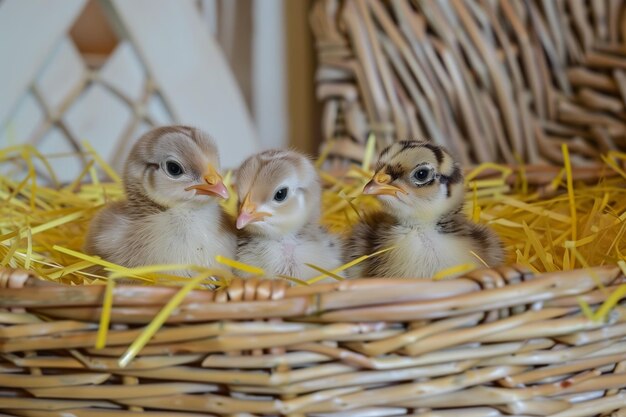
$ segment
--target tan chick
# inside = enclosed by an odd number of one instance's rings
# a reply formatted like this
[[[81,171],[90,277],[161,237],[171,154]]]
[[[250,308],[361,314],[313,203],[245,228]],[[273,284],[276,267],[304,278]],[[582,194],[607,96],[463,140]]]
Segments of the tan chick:
[[[364,188],[363,193],[376,196],[382,204],[382,210],[368,216],[354,228],[345,248],[348,261],[390,247],[395,248],[363,262],[349,269],[347,274],[351,277],[429,277],[446,268],[461,264],[484,265],[472,252],[481,258],[491,267],[499,265],[503,260],[503,250],[499,238],[486,226],[473,223],[462,213],[464,198],[464,184],[461,169],[448,152],[442,148],[429,142],[406,141],[393,144],[381,152],[374,177]]]
[[[231,257],[235,255],[236,243],[235,231],[217,201],[229,197],[219,172],[219,160],[217,147],[208,135],[197,129],[184,126],[168,126],[154,129],[141,137],[131,151],[124,169],[124,182],[127,200],[107,205],[93,220],[86,238],[85,251],[106,260],[128,267],[157,264],[192,264],[209,267],[214,266],[216,254]],[[176,271],[183,276],[191,276],[191,271]]]
[[[263,268],[268,276],[275,277],[281,275],[306,279],[319,275],[316,270],[305,265],[309,263],[328,269],[333,269],[340,266],[341,250],[339,243],[319,224],[321,212],[321,186],[317,172],[308,158],[296,152],[283,150],[271,150],[260,153],[249,158],[241,165],[237,175],[237,186],[240,208],[236,224],[237,228],[243,230],[238,242],[237,259],[241,262]]]

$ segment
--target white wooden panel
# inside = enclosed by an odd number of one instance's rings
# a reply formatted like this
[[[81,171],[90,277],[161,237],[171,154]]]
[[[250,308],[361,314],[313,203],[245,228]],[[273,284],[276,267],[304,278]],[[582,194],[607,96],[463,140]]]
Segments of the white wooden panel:
[[[177,121],[199,127],[216,137],[224,166],[235,167],[249,154],[259,149],[255,131],[238,87],[216,42],[210,35],[191,0],[137,0],[131,1],[111,0],[133,42],[154,78]]]
[[[54,127],[48,131],[41,141],[37,144],[37,148],[43,155],[48,157],[48,161],[52,167],[58,179],[61,183],[68,183],[74,180],[82,171],[82,164],[79,158],[75,155],[71,155],[77,151],[71,145],[69,139],[58,128]],[[44,165],[40,162],[36,162],[37,168],[42,172],[46,172]]]
[[[148,113],[152,120],[157,126],[171,124],[173,121],[172,117],[167,109],[165,104],[159,94],[153,94],[149,99],[147,106]]]
[[[49,0],[5,0],[0,9],[0,56],[3,62],[0,68],[0,123],[5,120],[26,88],[34,79],[36,74],[54,46],[57,44],[83,7],[85,0],[66,0],[55,2],[53,6]]]
[[[207,25],[211,35],[215,36],[218,31],[218,0],[199,0],[200,5],[201,9],[201,13],[204,20]]]
[[[112,167],[118,172],[123,172],[124,165],[132,147],[135,143],[141,136],[152,128],[149,124],[144,122],[140,122],[130,134],[126,140],[122,140],[117,149],[118,153],[110,162]]]
[[[48,109],[57,112],[60,110],[61,105],[71,93],[79,88],[81,81],[86,75],[86,68],[81,56],[75,45],[68,37],[64,37],[57,46],[46,61],[35,83],[37,89],[41,95],[44,102]]]
[[[253,111],[262,147],[267,148],[278,148],[288,146],[288,127],[289,115],[287,111],[287,96],[286,92],[287,84],[286,61],[285,50],[284,9],[282,0],[265,0],[261,2],[254,2],[252,47],[253,57],[253,69],[252,73],[253,81]]]
[[[80,141],[88,140],[105,160],[111,160],[116,146],[126,128],[128,127],[133,117],[132,111],[122,100],[115,96],[102,85],[94,84],[87,89],[65,114],[64,118],[73,135]]]
[[[19,101],[13,114],[7,120],[0,130],[0,147],[19,144],[28,142],[37,129],[44,120],[45,116],[43,110],[37,100],[32,93],[28,92]]]
[[[146,77],[144,68],[140,60],[132,46],[127,40],[118,45],[103,67],[100,71],[100,77],[102,81],[134,102],[142,100]]]

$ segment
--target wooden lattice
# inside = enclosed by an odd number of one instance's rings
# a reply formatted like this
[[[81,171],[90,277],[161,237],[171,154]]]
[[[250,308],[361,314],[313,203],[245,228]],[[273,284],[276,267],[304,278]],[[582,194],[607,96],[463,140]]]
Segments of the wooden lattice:
[[[317,94],[323,104],[323,134],[326,141],[332,141],[332,155],[359,161],[368,132],[376,133],[380,147],[394,140],[426,137],[449,147],[464,163],[493,161],[542,163],[562,163],[560,143],[568,142],[576,164],[586,163],[608,150],[626,149],[626,46],[624,42],[624,4],[621,0],[572,1],[402,0],[318,0],[311,14],[311,24],[315,34],[318,53]]]
[[[0,7],[0,57],[11,64],[0,67],[0,148],[26,143],[34,145],[39,152],[50,157],[50,161],[61,182],[74,181],[92,157],[84,155],[90,150],[81,144],[88,140],[101,156],[119,171],[133,142],[144,132],[154,126],[176,123],[191,124],[209,132],[215,139],[221,149],[223,166],[234,167],[258,147],[257,138],[241,93],[220,49],[202,21],[195,3],[187,0],[178,4],[162,0],[143,0],[130,2],[114,0],[101,0],[103,18],[119,40],[112,53],[93,56],[79,50],[72,36],[72,29],[81,19],[88,0],[66,0],[47,17],[47,2],[40,0],[8,0]],[[47,171],[40,164],[39,171],[44,176]]]
[[[37,77],[20,101],[3,131],[7,143],[30,142],[42,153],[48,156],[61,180],[68,181],[78,176],[88,158],[84,158],[82,142],[87,139],[96,144],[100,153],[116,167],[120,167],[134,140],[153,126],[173,123],[173,119],[159,92],[131,44],[127,41],[120,43],[112,54],[102,66],[96,69],[89,68],[70,37],[66,36],[54,50]],[[41,169],[39,174],[46,175],[46,170]]]

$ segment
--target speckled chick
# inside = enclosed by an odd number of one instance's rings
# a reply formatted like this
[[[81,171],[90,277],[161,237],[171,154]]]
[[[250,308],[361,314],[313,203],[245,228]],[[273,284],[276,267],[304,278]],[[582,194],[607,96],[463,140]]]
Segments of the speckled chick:
[[[497,235],[486,226],[473,223],[462,213],[464,198],[464,187],[462,171],[450,154],[443,148],[429,142],[413,141],[404,141],[393,144],[381,152],[374,177],[364,188],[363,193],[376,196],[382,204],[382,210],[368,216],[354,228],[345,248],[347,260],[388,248],[395,248],[371,258],[349,269],[347,274],[351,277],[429,277],[446,268],[461,264],[484,265],[472,252],[481,258],[490,266],[496,266],[503,261],[503,248]]]
[[[157,264],[192,264],[209,267],[214,266],[216,254],[234,258],[236,246],[236,232],[218,203],[220,199],[229,197],[219,172],[219,156],[215,143],[208,135],[197,129],[184,126],[171,126],[153,129],[141,137],[133,147],[126,163],[123,178],[127,200],[108,205],[92,220],[85,244],[86,252],[127,267]],[[176,271],[179,275],[190,276],[191,271]]]
[[[254,155],[243,162],[237,174],[237,189],[240,205],[236,226],[242,231],[238,244],[237,259],[242,262],[263,268],[268,276],[275,277],[281,275],[306,279],[319,275],[317,271],[304,264],[309,263],[328,269],[333,269],[341,265],[341,248],[337,240],[324,229],[319,223],[321,212],[321,188],[318,174],[309,159],[297,152],[285,150],[270,150]]]

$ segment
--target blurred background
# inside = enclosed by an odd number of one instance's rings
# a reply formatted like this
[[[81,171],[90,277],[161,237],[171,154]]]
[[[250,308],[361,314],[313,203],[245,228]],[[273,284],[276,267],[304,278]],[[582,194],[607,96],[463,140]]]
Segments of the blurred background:
[[[84,149],[82,142],[86,140],[116,169],[120,169],[132,142],[152,126],[179,122],[201,127],[218,139],[224,165],[232,168],[252,152],[267,148],[290,146],[309,153],[315,153],[319,144],[319,125],[313,90],[314,58],[313,42],[308,20],[311,1],[263,0],[141,0],[129,2],[109,0],[64,0],[56,3],[43,0],[8,0],[0,2],[0,53],[3,63],[0,67],[0,148],[20,143],[30,143],[43,153],[56,156],[52,161],[62,180],[70,180],[80,173],[85,161],[68,155]]]
[[[497,1],[475,0],[131,0],[0,0],[0,147],[27,142],[51,158],[63,181],[73,180],[87,164],[84,140],[118,170],[134,140],[152,126],[177,123],[196,125],[216,137],[225,167],[234,168],[249,154],[267,148],[289,146],[314,155],[322,151],[330,169],[362,160],[368,136],[373,135],[378,150],[395,140],[428,139],[445,146],[466,166],[486,162],[563,166],[563,144],[567,144],[575,165],[594,165],[608,155],[626,151],[626,12],[625,0]]]

